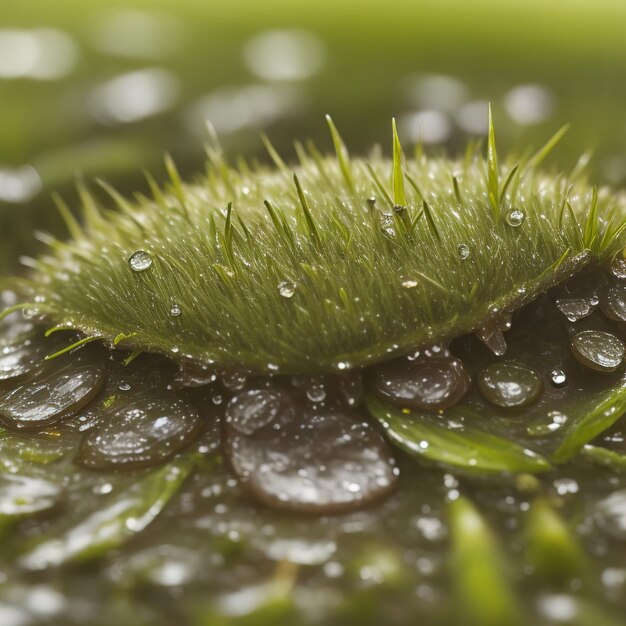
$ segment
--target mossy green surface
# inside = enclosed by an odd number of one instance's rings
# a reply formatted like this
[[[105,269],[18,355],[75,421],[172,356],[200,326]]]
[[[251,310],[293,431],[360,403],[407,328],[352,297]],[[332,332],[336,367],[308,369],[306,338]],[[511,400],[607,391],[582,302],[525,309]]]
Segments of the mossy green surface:
[[[576,171],[571,176],[543,172],[539,166],[553,142],[529,158],[498,165],[492,128],[486,159],[471,150],[463,161],[420,157],[406,161],[394,130],[394,160],[377,157],[350,160],[331,122],[340,157],[321,157],[317,151],[300,152],[301,164],[290,169],[275,155],[276,167],[229,167],[217,146],[208,149],[211,156],[207,176],[195,185],[183,184],[170,161],[171,181],[162,192],[153,184],[153,198],[126,199],[107,187],[116,210],[101,209],[91,195],[83,193],[83,227],[63,208],[73,238],[50,242],[50,252],[38,258],[31,278],[20,282],[24,300],[53,325],[77,329],[125,348],[162,353],[174,358],[223,367],[274,373],[307,373],[350,370],[402,354],[423,344],[449,340],[517,308],[591,263],[604,263],[623,250],[624,196],[588,185]],[[137,272],[130,260],[136,251],[144,251],[149,266]]]

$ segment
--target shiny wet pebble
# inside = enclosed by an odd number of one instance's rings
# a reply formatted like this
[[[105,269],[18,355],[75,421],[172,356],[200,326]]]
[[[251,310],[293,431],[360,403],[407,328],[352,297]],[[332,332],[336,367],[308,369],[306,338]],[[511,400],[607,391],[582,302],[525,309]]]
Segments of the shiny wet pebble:
[[[93,399],[101,389],[105,378],[104,368],[94,365],[69,365],[31,380],[17,387],[0,397],[0,418],[9,428],[38,428],[53,423],[62,417],[76,413]]]
[[[541,377],[536,371],[526,366],[514,363],[495,363],[480,372],[477,379],[479,388],[483,396],[491,403],[504,408],[522,407],[531,404],[539,397],[543,386]]]
[[[574,336],[571,341],[571,347],[574,355],[579,362],[588,367],[600,371],[607,372],[611,372],[617,369],[621,364],[625,355],[625,350],[623,342],[615,335],[601,331],[591,330],[587,330],[579,333]]]
[[[283,411],[272,421],[250,435],[246,435],[229,423],[227,452],[234,470],[242,479],[244,484],[257,499],[273,507],[320,514],[344,512],[357,509],[383,496],[391,490],[397,479],[397,471],[392,452],[378,431],[365,422],[359,420],[358,415],[340,410],[325,409],[317,412],[303,406],[297,406],[290,396],[284,404],[292,403],[292,410]]]
[[[47,510],[53,507],[58,503],[61,493],[61,487],[57,484],[41,478],[4,473],[0,477],[0,518],[27,516]]]
[[[120,467],[139,467],[155,465],[168,459],[192,441],[198,434],[202,424],[198,411],[187,402],[173,395],[156,393],[153,395],[136,398],[116,409],[112,409],[104,415],[96,427],[88,432],[82,442],[79,453],[79,459],[85,465],[92,468],[105,469]]]
[[[374,390],[382,396],[394,403],[403,407],[430,410],[446,409],[458,403],[469,388],[470,378],[461,361],[451,357],[433,357],[429,358],[420,358],[412,361],[404,359],[388,362],[374,368],[373,373]]]

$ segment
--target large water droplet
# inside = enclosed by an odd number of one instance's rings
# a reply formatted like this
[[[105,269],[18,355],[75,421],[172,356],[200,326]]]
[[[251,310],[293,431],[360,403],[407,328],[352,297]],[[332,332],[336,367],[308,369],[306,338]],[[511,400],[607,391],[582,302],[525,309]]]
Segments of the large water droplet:
[[[278,286],[278,290],[281,296],[285,298],[290,298],[294,295],[296,287],[295,283],[287,280],[280,282]]]
[[[461,361],[450,357],[432,357],[413,360],[401,359],[388,362],[372,369],[374,388],[378,393],[399,406],[432,410],[446,409],[459,402],[469,388],[470,378]]]
[[[13,389],[0,399],[0,419],[10,427],[19,429],[26,428],[39,428],[63,417],[74,413],[86,405],[99,391],[104,381],[104,372],[101,367],[90,365],[77,366],[70,365],[29,381]]]
[[[247,435],[229,425],[227,451],[234,470],[242,479],[245,486],[261,501],[279,508],[320,513],[337,513],[355,510],[388,493],[397,480],[397,470],[391,451],[379,432],[364,421],[355,421],[352,414],[328,408],[312,410],[296,404],[292,395],[285,400],[285,406],[297,407],[296,410],[281,411],[271,423]]]
[[[611,265],[610,271],[618,279],[622,280],[626,279],[626,258],[617,258]]]
[[[149,253],[143,250],[137,250],[129,257],[128,262],[132,270],[136,272],[142,272],[148,269],[152,266],[153,262],[152,258]]]
[[[617,369],[623,361],[625,354],[625,350],[624,345],[620,339],[614,335],[602,331],[590,330],[586,330],[581,332],[574,336],[571,342],[572,351],[577,360],[587,367],[600,371],[607,372],[611,372]]]
[[[526,406],[536,400],[539,396],[543,387],[540,375],[534,370],[526,366],[514,363],[496,363],[481,371],[478,376],[477,380],[480,391],[487,400],[500,407],[509,408]]]
[[[521,226],[525,218],[525,213],[521,210],[517,208],[513,208],[507,213],[506,217],[506,221],[508,225],[515,228]]]
[[[121,467],[143,467],[157,464],[171,457],[195,438],[202,425],[201,418],[193,406],[172,394],[156,393],[149,396],[133,396],[132,400],[106,413],[95,428],[89,431],[81,445],[79,455],[81,462],[88,467],[103,469]]]
[[[177,304],[172,304],[170,308],[170,315],[174,317],[181,315],[182,311],[181,307]]]
[[[600,308],[605,315],[611,319],[621,322],[626,321],[626,286],[622,284],[618,284],[609,288],[602,296],[600,300]]]
[[[576,322],[590,315],[593,311],[593,307],[590,302],[590,301],[584,298],[567,298],[556,300],[556,305],[560,312],[572,323]]]
[[[462,243],[458,245],[457,251],[459,256],[461,260],[466,260],[470,255],[470,249],[467,244]]]

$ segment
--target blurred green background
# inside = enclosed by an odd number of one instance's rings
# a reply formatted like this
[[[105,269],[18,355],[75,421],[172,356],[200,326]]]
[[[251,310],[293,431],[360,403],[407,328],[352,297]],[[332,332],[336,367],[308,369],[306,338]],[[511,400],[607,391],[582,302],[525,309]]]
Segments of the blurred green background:
[[[32,234],[33,228],[58,231],[59,226],[50,191],[59,190],[75,206],[73,186],[77,176],[102,176],[126,192],[144,188],[142,168],[163,179],[163,154],[170,151],[187,178],[203,169],[207,119],[213,123],[228,154],[265,157],[258,133],[266,132],[287,158],[294,158],[292,139],[314,138],[324,150],[330,147],[322,115],[330,112],[353,152],[363,152],[379,141],[387,149],[391,116],[397,116],[402,140],[408,144],[421,138],[428,149],[462,150],[467,138],[485,135],[487,102],[492,102],[501,150],[538,145],[567,121],[573,125],[554,159],[563,167],[572,166],[583,151],[594,150],[592,173],[597,180],[619,186],[626,180],[626,36],[626,4],[623,0],[498,2],[494,0],[385,0],[301,1],[209,0],[1,0],[0,15],[0,273],[16,270],[18,254],[34,254],[38,245]]]

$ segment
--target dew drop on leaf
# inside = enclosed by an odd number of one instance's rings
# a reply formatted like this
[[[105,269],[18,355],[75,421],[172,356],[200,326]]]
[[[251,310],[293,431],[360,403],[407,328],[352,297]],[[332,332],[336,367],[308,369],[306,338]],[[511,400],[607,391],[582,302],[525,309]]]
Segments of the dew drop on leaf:
[[[415,288],[418,284],[418,282],[414,280],[403,280],[401,284],[403,288],[408,289]]]
[[[293,296],[296,288],[296,286],[293,282],[289,281],[281,281],[278,286],[278,290],[281,296],[288,299]]]
[[[506,216],[506,221],[509,226],[513,227],[517,227],[521,226],[525,218],[525,214],[521,209],[514,208],[509,211]]]
[[[171,308],[170,309],[170,315],[174,317],[176,317],[180,315],[182,311],[181,307],[177,304],[172,304]]]
[[[146,251],[142,250],[137,250],[130,256],[128,261],[130,266],[133,271],[138,272],[142,272],[148,269],[152,266],[153,262],[152,258]]]
[[[467,244],[462,243],[458,245],[457,251],[459,256],[461,260],[466,260],[470,255],[470,250]]]

